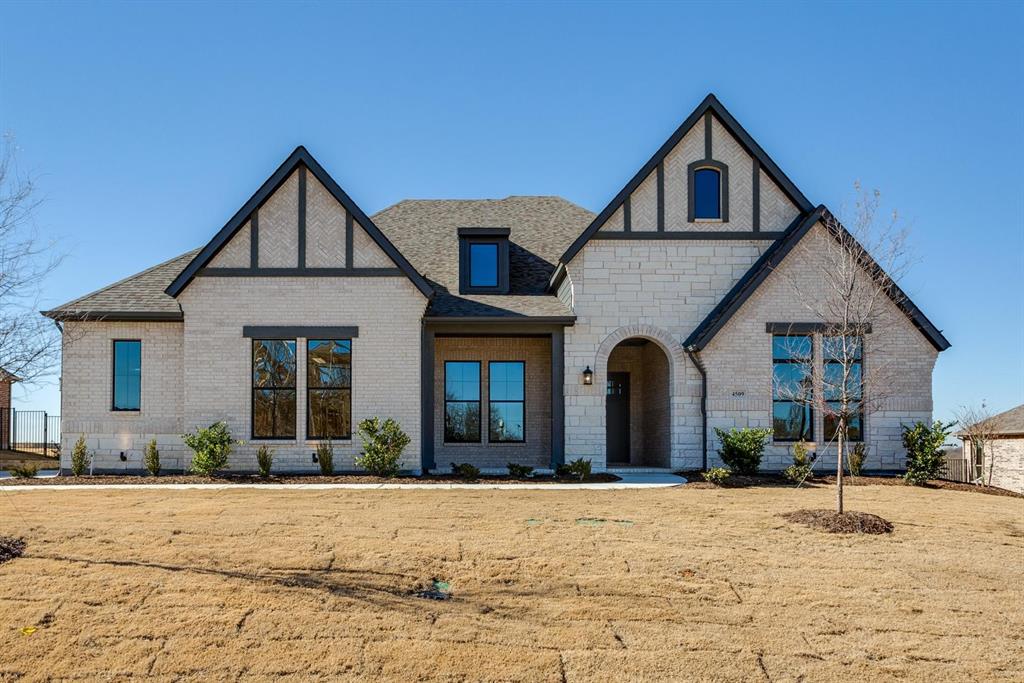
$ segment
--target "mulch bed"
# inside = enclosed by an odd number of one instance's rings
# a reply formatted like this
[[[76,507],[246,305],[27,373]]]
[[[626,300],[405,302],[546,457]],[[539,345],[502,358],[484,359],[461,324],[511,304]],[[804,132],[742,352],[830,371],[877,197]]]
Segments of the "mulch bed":
[[[675,473],[688,479],[686,487],[702,489],[759,487],[797,487],[794,483],[786,479],[780,474],[767,473],[750,476],[733,475],[720,486],[704,481],[701,471],[683,471]],[[966,483],[941,480],[930,480],[920,488],[972,492],[998,496],[1024,498],[1024,494],[1000,488]],[[843,479],[844,486],[909,486],[901,476],[856,476],[846,475]],[[803,488],[812,488],[835,485],[835,475],[817,475],[801,484]]]
[[[26,546],[25,539],[0,536],[0,564],[21,556]]]
[[[161,475],[156,477],[144,475],[123,475],[63,476],[43,478],[12,478],[0,480],[0,486],[35,485],[82,485],[115,484],[149,485],[164,484],[387,484],[451,484],[484,483],[519,484],[552,483],[607,483],[619,481],[620,477],[607,473],[596,473],[581,481],[573,478],[559,478],[549,475],[540,475],[523,479],[513,479],[505,476],[483,475],[473,481],[447,475],[403,476],[391,478],[354,474],[344,474],[328,476],[316,475],[276,475],[264,479],[256,475],[239,474],[208,477],[193,475]]]
[[[850,511],[839,513],[831,510],[819,509],[805,509],[781,514],[780,516],[789,521],[805,525],[811,528],[831,533],[849,534],[853,533],[874,534],[883,534],[892,533],[893,529],[892,523],[874,514]]]

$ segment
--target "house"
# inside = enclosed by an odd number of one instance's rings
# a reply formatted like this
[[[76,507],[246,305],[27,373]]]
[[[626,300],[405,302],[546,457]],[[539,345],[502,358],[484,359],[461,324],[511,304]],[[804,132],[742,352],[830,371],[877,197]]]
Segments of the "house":
[[[490,470],[514,462],[545,468],[576,458],[590,458],[596,470],[626,466],[685,469],[717,464],[714,427],[757,426],[775,429],[763,465],[776,469],[789,465],[792,441],[803,437],[829,459],[824,417],[773,396],[773,374],[786,371],[772,350],[782,325],[798,324],[810,348],[820,349],[820,337],[779,272],[801,268],[794,247],[835,237],[824,225],[827,209],[813,205],[714,96],[710,94],[597,215],[556,196],[513,196],[496,200],[405,200],[369,217],[305,148],[298,147],[206,245],[45,313],[64,325],[63,387],[64,455],[78,436],[85,434],[99,469],[135,463],[146,441],[155,437],[170,468],[185,463],[180,433],[222,419],[244,443],[232,456],[231,468],[253,471],[257,446],[272,444],[279,469],[311,470],[317,441],[331,437],[339,469],[352,469],[361,447],[355,427],[369,416],[394,417],[413,439],[402,460],[406,470],[431,470],[466,461]],[[910,300],[893,299],[894,321],[864,335],[864,355],[899,361],[904,381],[884,409],[865,416],[852,437],[870,442],[869,468],[898,470],[904,464],[899,425],[932,417],[931,375],[938,354],[950,344]]]
[[[957,434],[963,441],[963,459],[969,463],[972,475],[970,480],[979,480],[983,483],[1024,494],[1024,404],[992,417],[982,423],[983,429],[967,429]],[[984,444],[972,443],[971,434],[988,434]]]

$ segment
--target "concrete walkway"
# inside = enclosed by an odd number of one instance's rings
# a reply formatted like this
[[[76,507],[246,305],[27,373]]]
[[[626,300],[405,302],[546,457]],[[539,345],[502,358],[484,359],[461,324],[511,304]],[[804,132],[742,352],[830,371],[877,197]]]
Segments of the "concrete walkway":
[[[362,483],[340,484],[333,483],[317,484],[261,484],[255,483],[211,484],[207,483],[183,484],[45,484],[46,476],[40,477],[40,484],[10,486],[3,486],[3,491],[79,490],[205,489],[216,490],[242,489],[246,488],[274,490],[312,490],[423,489],[432,490],[455,489],[537,490],[612,490],[663,488],[687,483],[685,478],[666,473],[620,473],[621,481],[602,483],[582,483],[578,484],[564,483],[489,483]]]

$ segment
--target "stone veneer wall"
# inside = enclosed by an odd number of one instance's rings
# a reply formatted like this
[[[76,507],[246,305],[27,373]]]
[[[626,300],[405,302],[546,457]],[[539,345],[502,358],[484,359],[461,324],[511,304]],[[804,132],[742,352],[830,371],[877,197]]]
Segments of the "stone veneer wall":
[[[510,462],[549,469],[551,459],[551,341],[545,337],[497,337],[493,338],[465,337],[437,337],[435,341],[435,399],[434,420],[435,460],[438,470],[447,471],[452,463],[471,463],[483,469],[506,471],[506,465]],[[525,443],[488,443],[488,361],[525,361]],[[481,361],[481,443],[444,443],[444,362],[449,361]]]

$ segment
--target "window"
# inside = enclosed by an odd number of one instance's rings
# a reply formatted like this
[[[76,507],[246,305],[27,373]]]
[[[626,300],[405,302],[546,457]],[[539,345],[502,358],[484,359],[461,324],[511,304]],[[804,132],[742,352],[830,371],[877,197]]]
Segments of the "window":
[[[296,342],[292,340],[254,340],[252,360],[252,437],[260,439],[293,439],[296,435]]]
[[[721,204],[721,175],[718,170],[710,168],[699,168],[694,171],[694,218],[699,219],[722,219]]]
[[[307,437],[311,439],[351,439],[351,340],[311,340],[307,341]]]
[[[114,340],[113,345],[113,390],[112,409],[116,411],[139,411],[141,403],[141,340]]]
[[[863,380],[862,375],[862,338],[856,337],[826,336],[822,338],[823,360],[823,391],[827,409],[824,419],[824,428],[825,438],[836,439],[839,425],[839,419],[837,414],[840,410],[845,375],[846,396],[850,400],[846,439],[850,441],[863,441],[863,415],[860,404]],[[844,373],[844,368],[848,368],[848,372]]]
[[[523,442],[525,438],[524,385],[525,364],[521,361],[505,362],[491,361],[489,367],[489,442]]]
[[[813,392],[813,374],[811,370],[813,358],[813,337],[809,335],[773,335],[773,436],[776,441],[810,441],[813,437],[813,413],[810,406],[806,404]]]
[[[494,243],[475,243],[469,245],[470,261],[470,287],[498,287],[498,245]]]
[[[481,441],[480,412],[480,362],[448,361],[445,365],[445,442],[470,442],[477,443]]]

